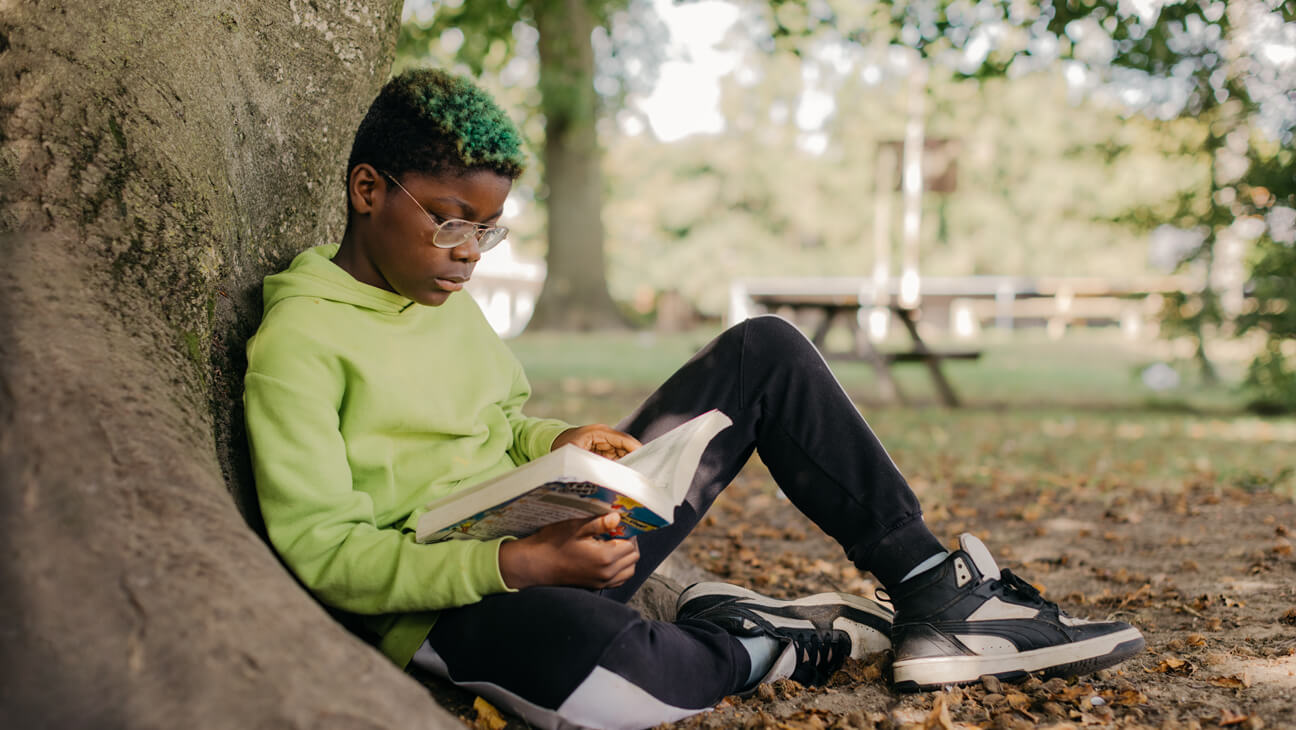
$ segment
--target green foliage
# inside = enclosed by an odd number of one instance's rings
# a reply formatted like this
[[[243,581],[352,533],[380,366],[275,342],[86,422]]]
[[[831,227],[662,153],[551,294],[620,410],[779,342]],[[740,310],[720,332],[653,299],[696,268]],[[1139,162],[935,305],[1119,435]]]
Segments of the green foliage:
[[[462,35],[462,40],[449,59],[442,59],[464,64],[474,76],[481,75],[487,68],[498,65],[512,55],[517,43],[513,29],[516,22],[529,23],[533,21],[532,3],[515,0],[473,0],[458,5],[438,4],[432,20],[426,23],[412,22],[402,23],[397,45],[397,59],[421,59],[429,57],[430,51],[446,31],[456,28]]]
[[[1253,252],[1248,304],[1236,319],[1239,335],[1258,333],[1263,335],[1264,343],[1248,371],[1247,384],[1254,394],[1257,407],[1273,411],[1296,412],[1296,245],[1289,230],[1285,241],[1277,241],[1271,231],[1260,237]],[[1239,185],[1239,214],[1254,216],[1272,215],[1276,208],[1296,209],[1296,153],[1289,147],[1270,146],[1269,150],[1257,144],[1250,149],[1250,166],[1244,183]]]
[[[1147,227],[1155,226],[1155,208],[1182,226],[1203,228],[1206,240],[1192,258],[1203,265],[1209,283],[1219,235],[1239,218],[1262,213],[1255,199],[1280,199],[1292,187],[1291,158],[1279,146],[1291,143],[1296,122],[1290,91],[1296,82],[1290,70],[1264,57],[1265,40],[1290,39],[1296,6],[1283,0],[1184,0],[1180,2],[1139,4],[1121,0],[1044,0],[1034,3],[988,0],[973,4],[956,0],[924,0],[872,3],[876,11],[858,18],[867,22],[834,24],[836,14],[850,4],[845,0],[771,0],[778,34],[806,38],[841,37],[908,46],[926,57],[939,57],[944,50],[965,48],[984,22],[1002,26],[995,48],[969,75],[984,79],[1011,73],[1019,61],[1029,61],[1040,41],[1048,41],[1059,57],[1085,63],[1090,71],[1118,83],[1142,85],[1153,97],[1178,89],[1186,94],[1175,113],[1200,124],[1206,136],[1202,145],[1185,151],[1184,156],[1209,172],[1205,179],[1183,187],[1176,207],[1138,205],[1121,219]],[[1264,327],[1269,339],[1253,366],[1253,381],[1273,402],[1283,402],[1292,353],[1280,341],[1294,336],[1251,311],[1235,322],[1238,333]],[[1205,349],[1206,338],[1226,319],[1210,286],[1201,295],[1170,303],[1167,333],[1188,333],[1198,341],[1198,358],[1205,374],[1213,371]],[[1272,273],[1252,272],[1256,309],[1289,305],[1296,278],[1285,251],[1262,239],[1254,263]],[[1232,140],[1243,140],[1250,166],[1240,173],[1229,163],[1240,154]],[[783,17],[803,19],[795,25],[782,22]],[[799,6],[804,12],[789,12],[785,6]],[[1262,188],[1273,196],[1250,195]],[[1280,144],[1264,144],[1265,136]]]
[[[1296,369],[1292,369],[1288,364],[1288,356],[1282,352],[1274,340],[1270,340],[1266,346],[1252,362],[1248,370],[1246,383],[1256,394],[1251,406],[1260,412],[1275,413],[1296,412]]]
[[[606,205],[612,292],[620,299],[631,299],[640,288],[677,290],[708,314],[721,314],[727,306],[728,279],[746,276],[868,275],[872,272],[875,178],[878,142],[903,138],[904,90],[897,84],[868,85],[855,74],[830,87],[837,108],[824,127],[827,147],[821,154],[803,149],[804,136],[791,117],[777,112],[794,106],[802,90],[801,59],[780,55],[750,59],[764,81],[755,87],[726,86],[722,106],[732,132],[662,144],[645,135],[608,138],[609,197]],[[1195,161],[1165,156],[1170,142],[1148,119],[1123,119],[1117,110],[1092,103],[1071,103],[1059,74],[1036,74],[1012,80],[994,78],[979,84],[962,83],[948,76],[933,78],[929,134],[959,142],[958,190],[949,196],[926,195],[921,246],[922,274],[1123,275],[1146,270],[1143,230],[1118,219],[1131,203],[1154,209],[1177,194],[1185,180],[1205,179],[1206,173]],[[892,236],[899,239],[900,199],[892,191]],[[1112,158],[1107,151],[1113,143],[1126,151]]]
[[[1250,306],[1237,318],[1239,333],[1259,332],[1264,334],[1264,345],[1248,371],[1247,384],[1255,393],[1257,406],[1270,410],[1296,412],[1296,338],[1296,267],[1296,245],[1279,243],[1267,236],[1259,241],[1252,270]]]

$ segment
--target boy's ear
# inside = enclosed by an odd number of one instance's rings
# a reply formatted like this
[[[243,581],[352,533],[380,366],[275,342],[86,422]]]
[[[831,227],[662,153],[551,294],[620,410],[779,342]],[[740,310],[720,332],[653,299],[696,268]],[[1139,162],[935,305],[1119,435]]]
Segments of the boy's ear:
[[[366,214],[371,213],[382,193],[386,190],[386,182],[375,168],[367,163],[361,163],[352,168],[348,177],[348,184],[347,188],[350,205],[353,211],[360,214]]]

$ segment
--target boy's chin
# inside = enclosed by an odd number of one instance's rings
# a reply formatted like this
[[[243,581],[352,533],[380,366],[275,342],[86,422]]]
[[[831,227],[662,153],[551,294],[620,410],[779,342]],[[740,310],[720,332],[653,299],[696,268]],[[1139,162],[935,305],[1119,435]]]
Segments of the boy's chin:
[[[439,290],[420,292],[419,296],[408,297],[420,305],[433,307],[443,305],[453,293]]]

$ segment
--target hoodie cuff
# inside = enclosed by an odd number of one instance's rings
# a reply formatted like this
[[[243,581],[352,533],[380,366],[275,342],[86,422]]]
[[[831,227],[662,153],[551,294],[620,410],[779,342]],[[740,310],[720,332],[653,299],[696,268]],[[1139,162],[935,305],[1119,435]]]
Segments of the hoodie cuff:
[[[483,595],[489,595],[495,593],[512,593],[518,590],[508,586],[503,577],[499,562],[499,551],[503,543],[517,539],[512,536],[505,536],[493,541],[493,550],[482,550],[482,554],[489,554],[492,561],[492,565],[480,573],[489,579],[493,579],[495,586],[483,586]]]

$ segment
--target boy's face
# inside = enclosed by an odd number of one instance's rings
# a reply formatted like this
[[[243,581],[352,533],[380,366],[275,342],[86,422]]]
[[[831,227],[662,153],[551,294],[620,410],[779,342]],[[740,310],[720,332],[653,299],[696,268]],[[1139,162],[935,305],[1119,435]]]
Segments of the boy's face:
[[[395,292],[423,305],[436,306],[442,304],[468,280],[481,255],[475,236],[453,248],[441,248],[433,244],[437,224],[452,219],[461,219],[490,226],[498,223],[512,183],[508,177],[488,170],[473,171],[461,176],[436,177],[410,172],[399,177],[399,186],[369,166],[362,165],[352,172],[352,208],[363,220],[363,234],[357,237],[358,270],[350,271],[360,281]]]

